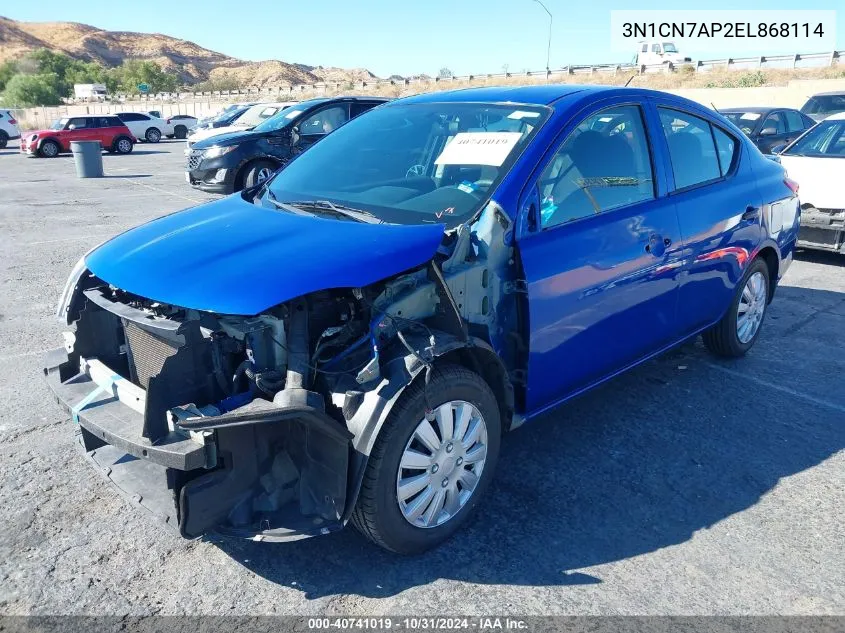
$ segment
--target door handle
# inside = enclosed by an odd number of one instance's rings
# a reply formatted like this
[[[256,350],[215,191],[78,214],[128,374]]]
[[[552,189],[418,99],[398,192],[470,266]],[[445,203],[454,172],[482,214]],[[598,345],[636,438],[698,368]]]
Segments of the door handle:
[[[742,216],[742,220],[750,221],[758,219],[760,214],[760,209],[761,208],[749,205],[746,209]]]
[[[648,253],[654,253],[659,250],[659,246],[661,243],[661,237],[657,234],[651,234],[645,246],[645,251]]]

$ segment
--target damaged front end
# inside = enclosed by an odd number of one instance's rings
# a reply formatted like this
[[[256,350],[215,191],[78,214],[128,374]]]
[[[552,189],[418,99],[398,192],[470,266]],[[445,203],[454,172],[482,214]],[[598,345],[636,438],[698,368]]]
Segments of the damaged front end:
[[[157,302],[114,287],[80,264],[70,279],[61,300],[61,317],[74,326],[63,347],[48,353],[44,372],[51,389],[79,427],[80,441],[89,459],[130,499],[149,510],[186,537],[196,537],[210,530],[261,540],[288,540],[339,530],[350,517],[374,440],[402,391],[443,356],[471,366],[495,388],[504,421],[513,419],[514,385],[524,379],[524,372],[504,368],[524,366],[524,339],[519,330],[520,280],[511,278],[514,253],[504,237],[509,222],[492,202],[476,223],[446,234],[438,253],[421,266],[359,288],[319,290],[287,301],[253,316],[233,316]]]

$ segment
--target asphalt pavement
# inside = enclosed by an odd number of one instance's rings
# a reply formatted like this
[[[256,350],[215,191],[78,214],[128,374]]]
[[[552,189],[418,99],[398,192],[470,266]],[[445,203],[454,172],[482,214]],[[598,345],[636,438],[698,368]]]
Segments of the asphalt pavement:
[[[280,545],[214,538],[183,541],[122,499],[84,460],[74,439],[74,425],[52,398],[41,377],[42,353],[61,344],[61,324],[53,317],[57,297],[74,263],[89,249],[118,232],[148,220],[214,198],[191,189],[184,181],[182,142],[138,145],[131,156],[104,156],[106,179],[76,180],[72,158],[34,159],[21,156],[15,147],[0,151],[0,404],[0,614],[346,614],[351,615],[528,614],[844,614],[845,605],[845,257],[801,252],[776,294],[757,344],[746,358],[734,361],[715,360],[697,341],[647,363],[505,437],[495,481],[473,524],[439,549],[417,557],[398,557],[375,548],[350,528],[333,535]]]

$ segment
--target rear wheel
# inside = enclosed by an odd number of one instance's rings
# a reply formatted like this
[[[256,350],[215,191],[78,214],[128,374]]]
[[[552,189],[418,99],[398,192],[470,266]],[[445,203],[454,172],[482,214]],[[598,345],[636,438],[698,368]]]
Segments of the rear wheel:
[[[45,140],[41,145],[39,149],[39,154],[43,157],[53,157],[57,156],[60,152],[60,147],[56,141],[50,140]]]
[[[275,164],[269,161],[264,160],[260,160],[251,164],[246,168],[246,172],[243,181],[243,188],[249,188],[260,184],[271,176],[277,168]]]
[[[177,125],[174,129],[174,134],[177,139],[185,139],[187,136],[187,127],[183,125]]]
[[[426,401],[423,381],[419,380],[408,388],[394,407],[377,439],[368,463],[352,520],[355,527],[371,541],[391,551],[408,554],[425,551],[445,541],[466,523],[489,485],[496,465],[501,435],[501,423],[496,399],[489,387],[479,375],[461,366],[448,365],[434,369],[428,389],[429,400],[434,408],[434,421],[428,421],[425,415]]]
[[[735,295],[730,307],[722,319],[714,326],[703,334],[703,342],[710,351],[717,355],[727,357],[739,357],[744,355],[754,344],[759,334],[769,301],[770,284],[768,265],[761,259],[755,259],[749,266],[737,287]]]
[[[120,137],[114,141],[113,148],[114,151],[119,154],[127,154],[132,152],[133,147],[133,143],[129,138],[125,137]]]
[[[7,147],[8,141],[8,136],[6,132],[1,130],[0,131],[0,149],[3,149]]]
[[[148,129],[145,134],[145,140],[151,143],[156,143],[160,142],[161,138],[161,133],[158,129],[153,127]]]

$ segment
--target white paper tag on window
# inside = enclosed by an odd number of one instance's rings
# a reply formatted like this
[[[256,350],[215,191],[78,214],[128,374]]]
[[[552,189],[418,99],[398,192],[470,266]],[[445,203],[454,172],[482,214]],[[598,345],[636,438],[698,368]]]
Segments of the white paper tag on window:
[[[747,112],[741,115],[740,119],[743,120],[747,120],[754,121],[760,118],[761,115],[759,113]]]
[[[294,118],[303,112],[302,110],[293,110],[285,115],[285,119],[290,119]]]
[[[520,120],[524,118],[536,118],[540,116],[540,112],[524,111],[518,110],[509,114],[507,118],[512,119]]]
[[[446,146],[434,163],[438,165],[478,165],[501,166],[522,136],[520,132],[464,132],[456,135]]]

